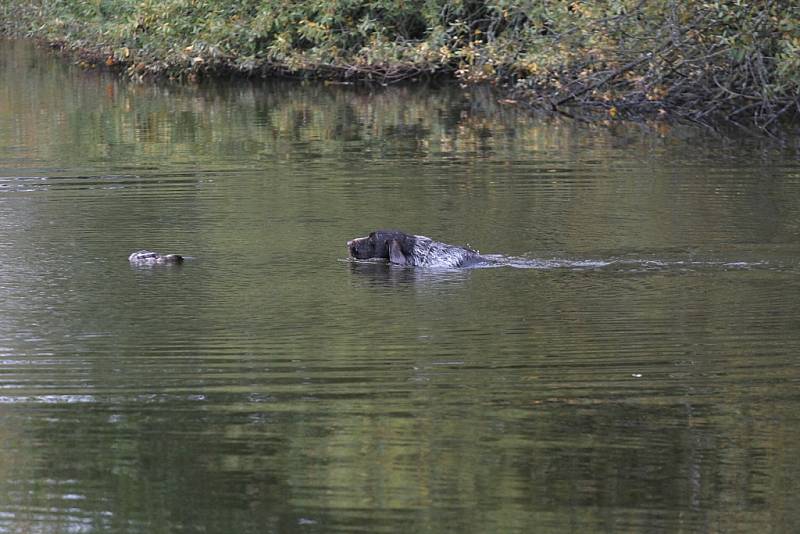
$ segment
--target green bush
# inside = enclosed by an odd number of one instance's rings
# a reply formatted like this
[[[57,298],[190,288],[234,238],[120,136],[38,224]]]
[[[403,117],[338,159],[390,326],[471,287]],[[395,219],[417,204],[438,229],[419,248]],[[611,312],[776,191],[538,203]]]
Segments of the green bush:
[[[490,82],[503,86],[518,97],[547,107],[583,106],[612,114],[640,112],[674,113],[700,120],[718,113],[734,120],[749,116],[765,127],[781,115],[796,111],[800,82],[800,4],[794,1],[601,0],[596,2],[553,0],[123,0],[64,0],[29,2],[0,0],[0,11],[6,31],[23,32],[93,53],[96,60],[125,67],[131,77],[159,76],[194,77],[232,70],[252,75],[280,72],[343,78],[356,77],[391,82],[421,75],[446,74],[467,83]]]

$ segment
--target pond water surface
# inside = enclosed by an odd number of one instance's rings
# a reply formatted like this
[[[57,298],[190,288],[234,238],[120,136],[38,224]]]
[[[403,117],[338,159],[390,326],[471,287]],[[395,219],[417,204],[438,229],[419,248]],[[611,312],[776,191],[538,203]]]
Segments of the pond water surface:
[[[405,87],[381,90],[308,83],[225,83],[213,86],[133,85],[107,74],[85,71],[22,42],[0,42],[0,532],[753,532],[790,532],[800,521],[800,170],[796,154],[748,140],[720,140],[701,130],[547,121],[498,104],[488,92]],[[514,266],[464,270],[412,269],[348,262],[345,241],[386,226],[514,258]],[[181,267],[135,268],[126,261],[130,252],[144,248],[191,256]]]

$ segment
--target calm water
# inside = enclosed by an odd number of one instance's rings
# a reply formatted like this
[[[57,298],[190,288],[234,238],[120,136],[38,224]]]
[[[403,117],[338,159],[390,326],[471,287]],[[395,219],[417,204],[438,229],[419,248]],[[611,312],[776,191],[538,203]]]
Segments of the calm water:
[[[800,169],[796,154],[683,129],[591,126],[538,119],[498,105],[489,93],[409,88],[375,91],[314,83],[226,84],[215,87],[134,86],[107,75],[83,71],[24,44],[0,42],[0,532],[253,532],[791,532],[800,521]],[[381,227],[397,228],[537,264],[537,269],[413,270],[347,262],[344,241]],[[181,268],[133,268],[125,258],[142,247],[192,256]]]

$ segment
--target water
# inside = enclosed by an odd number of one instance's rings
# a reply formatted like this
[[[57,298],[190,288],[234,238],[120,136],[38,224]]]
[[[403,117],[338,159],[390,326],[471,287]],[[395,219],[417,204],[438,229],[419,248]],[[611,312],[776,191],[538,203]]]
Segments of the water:
[[[131,85],[106,74],[83,71],[25,43],[0,42],[0,532],[752,532],[791,532],[799,520],[800,389],[800,167],[794,153],[750,140],[722,140],[686,128],[584,125],[538,118],[498,105],[488,92],[405,87],[375,90],[310,83],[229,83],[199,87]],[[346,261],[345,241],[387,226],[510,258],[508,267],[463,270],[407,269]],[[140,248],[190,256],[180,267],[136,268],[126,256]]]

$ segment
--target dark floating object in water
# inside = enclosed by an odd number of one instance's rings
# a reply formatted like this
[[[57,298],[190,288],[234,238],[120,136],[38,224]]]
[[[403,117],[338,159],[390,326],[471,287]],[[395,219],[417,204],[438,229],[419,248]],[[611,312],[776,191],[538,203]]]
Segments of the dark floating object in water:
[[[131,254],[128,259],[130,263],[137,265],[144,265],[148,266],[155,265],[170,265],[181,264],[184,259],[181,255],[173,254],[169,254],[163,255],[159,253],[145,250],[141,250]]]
[[[349,256],[354,259],[369,260],[386,260],[392,264],[407,266],[438,267],[450,268],[471,266],[488,260],[473,249],[449,245],[424,236],[407,234],[403,232],[392,230],[377,230],[364,237],[356,238],[347,242]]]

